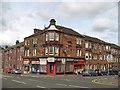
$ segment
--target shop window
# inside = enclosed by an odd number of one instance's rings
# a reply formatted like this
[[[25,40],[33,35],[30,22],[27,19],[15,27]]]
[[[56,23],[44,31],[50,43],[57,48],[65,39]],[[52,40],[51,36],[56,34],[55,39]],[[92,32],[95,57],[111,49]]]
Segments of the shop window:
[[[32,72],[39,72],[39,65],[33,64],[32,67]]]
[[[66,70],[65,68],[66,72],[72,72],[73,70],[73,63],[71,62],[66,62]]]
[[[55,47],[51,46],[49,48],[49,55],[54,55],[54,48]]]
[[[50,32],[49,35],[49,39],[50,41],[54,41],[54,32]]]
[[[64,64],[61,64],[61,62],[57,62],[57,73],[62,72],[64,72]]]
[[[40,65],[40,72],[46,72],[46,65]]]

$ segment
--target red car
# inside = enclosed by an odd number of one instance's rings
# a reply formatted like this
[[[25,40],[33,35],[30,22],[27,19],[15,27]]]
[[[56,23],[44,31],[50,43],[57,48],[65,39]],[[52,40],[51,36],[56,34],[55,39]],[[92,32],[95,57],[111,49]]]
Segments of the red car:
[[[6,73],[11,73],[11,70],[13,69],[8,69],[7,68]]]

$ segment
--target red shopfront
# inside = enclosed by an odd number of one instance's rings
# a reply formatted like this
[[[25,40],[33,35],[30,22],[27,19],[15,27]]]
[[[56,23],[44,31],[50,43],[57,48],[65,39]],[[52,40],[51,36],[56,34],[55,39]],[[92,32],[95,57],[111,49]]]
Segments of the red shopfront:
[[[22,69],[23,73],[27,74],[28,72],[29,74],[30,68],[30,60],[28,59],[24,59],[22,63],[23,65],[23,71]]]
[[[65,59],[67,58],[58,58],[50,57],[48,58],[40,58],[40,74],[48,74],[52,75],[65,74],[74,74],[74,72],[75,68],[82,69],[84,69],[85,63],[85,61],[83,60],[78,60],[70,58]]]
[[[83,70],[84,68],[85,70],[85,60],[81,60],[75,59],[74,62],[74,69],[77,69],[79,72]]]

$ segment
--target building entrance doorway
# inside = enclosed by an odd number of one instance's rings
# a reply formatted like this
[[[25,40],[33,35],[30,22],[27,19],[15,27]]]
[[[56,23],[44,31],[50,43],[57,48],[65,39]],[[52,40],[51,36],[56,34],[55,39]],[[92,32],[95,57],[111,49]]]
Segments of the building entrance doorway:
[[[50,74],[54,74],[54,65],[52,64],[50,64]]]

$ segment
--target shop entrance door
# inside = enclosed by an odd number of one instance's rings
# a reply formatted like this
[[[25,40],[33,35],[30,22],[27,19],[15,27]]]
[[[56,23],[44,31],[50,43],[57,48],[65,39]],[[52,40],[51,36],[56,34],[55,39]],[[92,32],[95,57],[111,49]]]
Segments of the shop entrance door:
[[[52,64],[50,64],[50,74],[54,74],[54,65]]]

